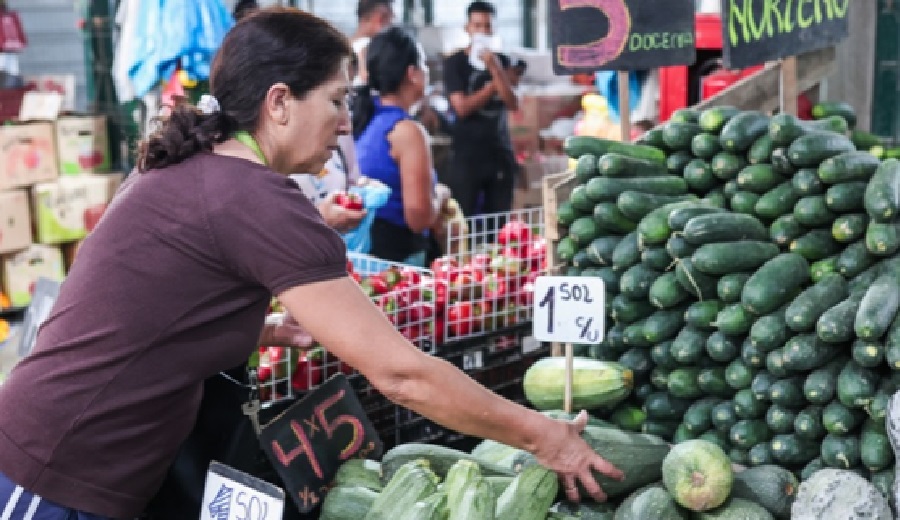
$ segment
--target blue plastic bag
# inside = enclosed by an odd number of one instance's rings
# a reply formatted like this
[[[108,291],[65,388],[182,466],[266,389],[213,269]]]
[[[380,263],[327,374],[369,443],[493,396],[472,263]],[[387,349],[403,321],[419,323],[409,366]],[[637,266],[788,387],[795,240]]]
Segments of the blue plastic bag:
[[[386,204],[392,192],[391,188],[381,183],[372,183],[362,186],[351,187],[349,191],[360,196],[367,214],[356,228],[342,235],[348,250],[359,253],[367,254],[371,248],[371,238],[370,233],[377,211]]]

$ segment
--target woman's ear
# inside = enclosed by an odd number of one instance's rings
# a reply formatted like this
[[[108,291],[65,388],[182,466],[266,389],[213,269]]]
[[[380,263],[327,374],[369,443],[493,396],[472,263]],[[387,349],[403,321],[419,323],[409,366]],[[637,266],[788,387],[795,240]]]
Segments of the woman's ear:
[[[280,82],[271,86],[267,92],[263,106],[263,110],[271,121],[279,125],[284,125],[288,123],[290,113],[288,109],[287,103],[291,95],[290,88],[285,84]]]

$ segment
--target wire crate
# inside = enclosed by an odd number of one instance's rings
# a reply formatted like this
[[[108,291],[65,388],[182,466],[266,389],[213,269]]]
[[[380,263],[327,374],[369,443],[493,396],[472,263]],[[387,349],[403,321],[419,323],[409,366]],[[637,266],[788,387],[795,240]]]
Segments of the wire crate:
[[[425,352],[432,353],[435,347],[435,335],[434,320],[435,312],[433,275],[430,270],[387,261],[366,255],[350,253],[348,257],[348,270],[352,267],[351,274],[371,296],[373,301],[404,336]],[[291,399],[317,387],[333,375],[339,373],[351,376],[357,373],[354,369],[320,346],[305,352],[294,349],[278,347],[260,347],[259,379],[261,403],[265,406]]]
[[[482,336],[530,322],[532,318],[533,284],[538,276],[547,273],[547,250],[544,235],[544,208],[530,208],[506,212],[468,217],[462,231],[453,233],[448,228],[446,250],[447,254],[433,263],[439,314],[443,317],[443,336],[438,336],[438,342],[443,339],[448,343]]]
[[[518,326],[510,331],[492,334],[467,342],[467,347],[442,356],[485,387],[506,398],[526,405],[522,381],[526,370],[537,360],[548,355],[550,351],[550,344],[536,341],[530,334],[529,326]],[[441,444],[446,446],[455,447],[465,436],[441,426],[409,410],[398,407],[396,433],[395,438],[398,443],[416,442]]]

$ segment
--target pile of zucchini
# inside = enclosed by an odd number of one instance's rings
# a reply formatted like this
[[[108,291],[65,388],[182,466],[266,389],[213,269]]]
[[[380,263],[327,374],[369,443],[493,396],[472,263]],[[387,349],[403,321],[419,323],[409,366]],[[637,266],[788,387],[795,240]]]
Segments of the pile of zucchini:
[[[734,462],[751,466],[777,464],[804,478],[822,466],[857,471],[888,495],[894,474],[894,456],[883,425],[887,398],[900,388],[900,219],[900,162],[869,154],[877,139],[853,128],[856,116],[844,103],[822,103],[816,106],[817,121],[718,107],[699,112],[689,109],[677,111],[667,124],[649,131],[633,145],[580,136],[568,138],[565,151],[575,159],[576,188],[557,209],[558,223],[565,231],[556,246],[556,257],[566,264],[563,274],[601,277],[606,284],[609,325],[603,344],[577,347],[579,354],[620,363],[634,372],[635,389],[631,397],[614,409],[597,413],[623,429],[650,433],[678,442],[701,437],[722,447]]]

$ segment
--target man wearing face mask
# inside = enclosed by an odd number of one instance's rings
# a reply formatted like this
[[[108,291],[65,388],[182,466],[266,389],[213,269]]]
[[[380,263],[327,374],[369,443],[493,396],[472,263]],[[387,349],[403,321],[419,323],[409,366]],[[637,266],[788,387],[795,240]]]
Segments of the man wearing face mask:
[[[451,190],[465,215],[488,213],[508,211],[512,203],[515,163],[507,122],[507,110],[517,110],[518,100],[513,88],[511,64],[507,56],[493,52],[487,42],[493,34],[493,19],[496,12],[493,4],[483,1],[474,1],[468,6],[465,30],[471,38],[470,46],[457,52],[446,59],[443,72],[446,92],[457,118],[452,131],[452,156],[450,168],[442,180]]]

